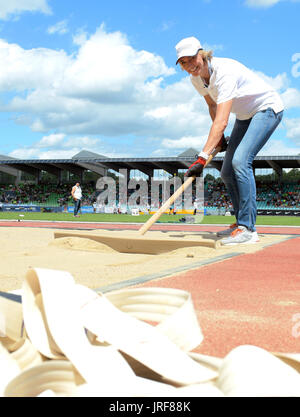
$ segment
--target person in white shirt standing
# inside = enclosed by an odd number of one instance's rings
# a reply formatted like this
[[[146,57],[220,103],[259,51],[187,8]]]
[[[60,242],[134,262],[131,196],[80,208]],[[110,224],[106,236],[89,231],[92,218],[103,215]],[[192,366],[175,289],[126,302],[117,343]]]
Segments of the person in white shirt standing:
[[[74,215],[75,217],[79,217],[78,213],[81,206],[82,192],[79,181],[73,187],[71,193],[72,196],[74,200]]]
[[[199,94],[205,98],[212,121],[212,125],[206,142],[196,161],[188,169],[186,176],[200,176],[207,160],[214,149],[220,146],[222,152],[226,151],[221,171],[221,176],[232,201],[236,222],[227,229],[218,232],[218,236],[223,238],[221,242],[225,245],[232,245],[244,243],[256,243],[259,239],[255,228],[257,210],[256,201],[256,187],[252,164],[255,157],[266,143],[282,119],[284,107],[278,93],[259,76],[242,64],[235,60],[226,58],[216,58],[212,56],[212,52],[203,50],[200,41],[193,36],[182,40],[176,45],[177,61],[183,70],[187,71],[191,76],[191,81]],[[225,138],[224,132],[228,124],[230,113],[236,114],[236,118],[234,126],[229,138]]]

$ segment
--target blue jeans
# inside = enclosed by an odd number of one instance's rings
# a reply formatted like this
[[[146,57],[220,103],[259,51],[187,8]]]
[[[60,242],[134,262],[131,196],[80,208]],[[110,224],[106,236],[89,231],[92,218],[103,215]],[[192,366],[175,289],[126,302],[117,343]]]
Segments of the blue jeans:
[[[78,199],[76,201],[75,199],[74,206],[74,215],[75,217],[78,213],[81,206],[81,201],[82,200]]]
[[[283,116],[283,111],[276,114],[270,107],[255,114],[251,119],[243,120],[236,120],[234,127],[232,131],[221,170],[221,177],[226,187],[232,202],[237,224],[247,227],[251,231],[255,231],[256,216],[257,212],[256,199],[256,187],[252,164],[255,157],[266,143],[280,122]]]

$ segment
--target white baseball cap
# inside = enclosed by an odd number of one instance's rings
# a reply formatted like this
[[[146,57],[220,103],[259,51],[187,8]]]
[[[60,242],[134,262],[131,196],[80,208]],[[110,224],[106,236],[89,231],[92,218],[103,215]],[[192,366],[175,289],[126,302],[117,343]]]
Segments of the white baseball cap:
[[[176,65],[181,57],[188,56],[192,56],[196,55],[198,51],[203,49],[201,44],[199,40],[194,37],[183,38],[175,47],[176,48],[177,58]]]

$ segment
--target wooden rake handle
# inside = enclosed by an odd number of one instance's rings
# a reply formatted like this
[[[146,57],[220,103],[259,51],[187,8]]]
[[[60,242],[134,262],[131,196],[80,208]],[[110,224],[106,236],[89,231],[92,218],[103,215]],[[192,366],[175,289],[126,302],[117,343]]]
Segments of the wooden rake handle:
[[[139,230],[139,235],[144,235],[149,229],[160,217],[176,200],[192,183],[196,177],[192,176],[193,177],[188,177],[188,178],[175,192],[161,207]],[[220,147],[217,147],[214,151],[209,157],[204,167],[206,167],[216,155],[220,150]]]

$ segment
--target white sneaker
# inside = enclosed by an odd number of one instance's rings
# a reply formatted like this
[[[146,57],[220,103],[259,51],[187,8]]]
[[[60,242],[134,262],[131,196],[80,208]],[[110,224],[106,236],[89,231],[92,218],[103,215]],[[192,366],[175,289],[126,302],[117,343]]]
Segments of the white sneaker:
[[[260,240],[257,232],[255,231],[256,232],[251,232],[252,234],[252,238],[250,242],[248,243],[258,243]]]
[[[230,236],[233,231],[238,228],[238,226],[235,222],[234,224],[230,225],[227,229],[219,231],[218,233],[217,231],[217,236],[220,237],[225,237]]]
[[[258,242],[259,242],[259,238],[257,232],[253,232],[249,231],[246,227],[242,226],[238,226],[231,234],[230,236],[221,240],[221,244],[227,246],[231,245],[244,244],[254,244]]]

